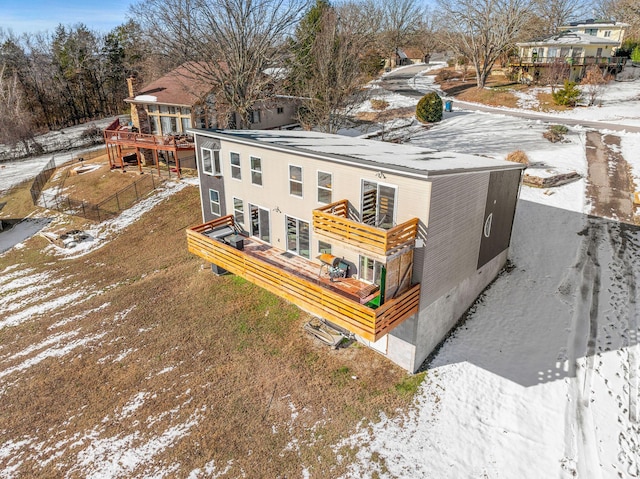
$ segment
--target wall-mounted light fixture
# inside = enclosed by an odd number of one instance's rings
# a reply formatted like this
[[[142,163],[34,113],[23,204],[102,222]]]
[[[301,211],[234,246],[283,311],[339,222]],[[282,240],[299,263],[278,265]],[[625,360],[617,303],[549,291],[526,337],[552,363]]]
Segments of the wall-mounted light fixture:
[[[276,206],[272,211],[273,211],[277,213],[281,213],[281,211],[279,207],[280,206]]]
[[[386,178],[383,172],[382,171],[378,171],[376,174],[376,177],[379,178],[384,179]]]

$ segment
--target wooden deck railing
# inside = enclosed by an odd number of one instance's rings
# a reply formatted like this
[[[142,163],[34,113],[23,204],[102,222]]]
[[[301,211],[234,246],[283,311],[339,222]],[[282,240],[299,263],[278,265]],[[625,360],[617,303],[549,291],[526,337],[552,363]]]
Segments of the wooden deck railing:
[[[387,230],[371,226],[348,219],[348,200],[341,200],[313,210],[313,232],[338,240],[343,241],[364,251],[386,256],[392,253],[399,248],[415,240],[418,226],[418,219],[414,218],[406,222]]]
[[[420,285],[415,285],[399,297],[389,300],[377,309],[370,308],[310,281],[286,271],[224,243],[207,237],[202,232],[216,227],[233,224],[233,216],[228,216],[187,229],[187,243],[190,252],[235,274],[295,304],[303,309],[326,319],[370,341],[376,341],[406,319],[418,312]]]
[[[184,137],[178,137],[171,135],[165,136],[133,132],[120,129],[120,122],[116,120],[104,130],[104,135],[105,143],[110,144],[119,144],[127,146],[137,146],[143,148],[168,149],[174,149],[178,150],[182,149],[191,150],[196,148],[192,138]]]
[[[524,57],[514,56],[509,59],[509,66],[525,66],[536,65],[543,66],[555,64],[564,64],[576,66],[592,65],[605,66],[623,66],[626,62],[626,58],[620,57],[603,57],[587,56],[573,57],[569,56],[565,57],[552,57],[534,56]]]

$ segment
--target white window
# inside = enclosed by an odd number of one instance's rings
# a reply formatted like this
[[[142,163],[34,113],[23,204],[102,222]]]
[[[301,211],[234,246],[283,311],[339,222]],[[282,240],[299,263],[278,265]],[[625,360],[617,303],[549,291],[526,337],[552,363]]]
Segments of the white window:
[[[213,150],[205,148],[201,148],[202,163],[203,173],[211,175],[218,176],[222,174],[220,159],[219,150]]]
[[[231,173],[232,178],[236,179],[241,180],[241,173],[240,156],[238,153],[232,152],[230,153]]]
[[[294,196],[301,197],[303,196],[302,181],[302,167],[299,166],[289,165],[289,182],[290,194]]]
[[[217,216],[221,216],[220,196],[218,191],[211,189],[209,189],[209,193],[210,205],[211,213]]]
[[[233,197],[233,206],[235,223],[244,226],[244,208],[242,199]]]
[[[256,157],[250,157],[251,175],[251,180],[252,184],[262,186],[262,176],[261,159]]]
[[[332,202],[332,174],[326,172],[318,171],[317,174],[317,201],[323,203],[328,204]]]
[[[310,228],[308,222],[287,216],[286,217],[287,251],[297,254],[308,259],[310,258]]]

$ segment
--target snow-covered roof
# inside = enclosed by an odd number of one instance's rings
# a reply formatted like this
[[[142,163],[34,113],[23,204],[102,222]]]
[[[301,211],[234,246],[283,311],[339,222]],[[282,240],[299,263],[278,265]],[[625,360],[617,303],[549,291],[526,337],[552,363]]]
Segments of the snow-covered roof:
[[[523,42],[515,44],[519,47],[532,46],[553,46],[555,45],[564,46],[579,45],[577,46],[592,45],[607,45],[616,46],[620,42],[607,38],[599,37],[581,33],[572,32],[556,35],[539,41]]]
[[[620,22],[612,21],[581,20],[581,21],[572,22],[565,25],[560,26],[559,29],[562,30],[586,27],[584,28],[604,27],[602,28],[613,27],[624,28],[629,27],[629,24]]]
[[[286,150],[299,154],[380,170],[421,177],[472,171],[512,169],[522,169],[524,165],[493,158],[460,153],[439,151],[422,147],[403,144],[396,144],[366,139],[309,131],[271,130],[207,130],[191,129],[194,134],[240,143],[259,145],[264,148]]]

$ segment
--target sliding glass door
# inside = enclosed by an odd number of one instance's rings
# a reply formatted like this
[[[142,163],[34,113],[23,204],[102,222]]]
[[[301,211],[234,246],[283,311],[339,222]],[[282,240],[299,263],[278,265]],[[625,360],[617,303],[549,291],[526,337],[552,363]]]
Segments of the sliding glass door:
[[[251,235],[265,242],[270,243],[270,219],[269,215],[270,213],[268,209],[257,206],[258,205],[249,204],[249,208],[251,220]]]
[[[395,224],[396,187],[365,180],[363,180],[361,191],[361,221],[366,224],[385,229],[391,229]]]

